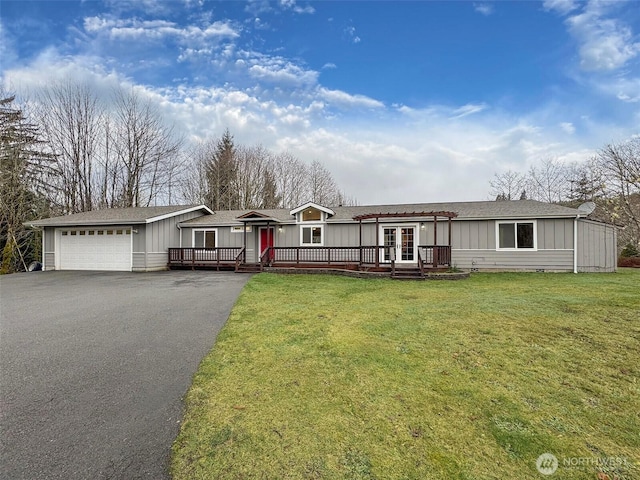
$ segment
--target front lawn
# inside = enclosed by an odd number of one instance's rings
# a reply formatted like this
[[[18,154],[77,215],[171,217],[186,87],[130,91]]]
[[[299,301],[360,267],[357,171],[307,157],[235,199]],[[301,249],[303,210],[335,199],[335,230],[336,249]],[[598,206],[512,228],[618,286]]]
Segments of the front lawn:
[[[475,274],[467,281],[402,282],[384,279],[368,280],[319,275],[258,274],[247,284],[215,346],[202,363],[187,396],[185,420],[173,448],[172,473],[175,479],[529,479],[639,479],[640,471],[640,271],[623,270],[615,274]],[[535,462],[542,453],[552,453],[560,462],[556,474],[546,477],[537,471]]]

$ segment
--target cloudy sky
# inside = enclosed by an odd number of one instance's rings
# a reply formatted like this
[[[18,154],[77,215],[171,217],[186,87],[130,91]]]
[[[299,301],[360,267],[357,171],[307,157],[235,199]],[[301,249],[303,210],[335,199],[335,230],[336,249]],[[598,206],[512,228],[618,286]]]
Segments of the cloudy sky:
[[[300,0],[211,2],[198,0],[0,1],[0,78],[6,89],[27,97],[43,85],[60,77],[88,82],[104,93],[117,84],[136,89],[156,102],[168,122],[180,129],[191,142],[218,136],[228,127],[238,143],[289,152],[306,161],[320,160],[333,174],[342,189],[361,204],[477,200],[488,199],[488,183],[496,171],[522,170],[552,156],[566,161],[583,161],[607,143],[624,140],[640,132],[640,9],[636,2],[554,0],[517,2],[305,1]]]

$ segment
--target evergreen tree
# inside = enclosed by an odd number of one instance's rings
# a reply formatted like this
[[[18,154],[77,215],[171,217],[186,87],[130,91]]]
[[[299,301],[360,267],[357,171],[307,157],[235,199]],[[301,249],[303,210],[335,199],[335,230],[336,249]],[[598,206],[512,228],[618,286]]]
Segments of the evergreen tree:
[[[47,204],[45,194],[49,193],[47,179],[53,171],[53,158],[40,150],[41,141],[38,128],[27,121],[22,110],[14,106],[15,97],[2,95],[0,99],[0,241],[2,245],[2,255],[0,273],[10,273],[24,269],[33,260],[39,258],[40,243],[32,231],[23,227],[23,222],[39,218],[47,213]]]
[[[215,211],[237,209],[239,205],[237,182],[238,174],[236,152],[233,137],[227,128],[215,147],[205,166],[205,172],[207,185],[206,200],[207,205]]]
[[[262,201],[260,207],[265,209],[278,208],[280,204],[281,198],[277,191],[277,184],[275,176],[270,169],[266,169],[263,176],[262,193]]]

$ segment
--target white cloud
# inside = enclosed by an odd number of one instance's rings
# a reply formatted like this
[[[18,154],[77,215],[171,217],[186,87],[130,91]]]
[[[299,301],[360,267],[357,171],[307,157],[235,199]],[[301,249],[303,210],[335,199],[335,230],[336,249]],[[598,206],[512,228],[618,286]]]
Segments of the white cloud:
[[[246,60],[249,65],[248,70],[249,75],[262,81],[279,84],[303,86],[304,85],[313,85],[317,83],[318,76],[318,72],[313,70],[307,70],[281,57],[272,57],[251,52],[254,55]]]
[[[173,38],[186,43],[203,43],[218,38],[236,38],[240,33],[227,22],[217,21],[203,27],[191,25],[186,27],[179,27],[173,22],[162,20],[140,20],[135,18],[125,19],[117,19],[105,17],[88,17],[84,19],[85,32],[100,35],[104,34],[115,40],[137,40],[145,38],[152,39]]]
[[[363,95],[354,95],[338,90],[331,90],[320,86],[317,91],[320,98],[334,105],[341,107],[353,107],[376,108],[383,108],[384,104],[379,101]]]
[[[634,78],[618,78],[602,80],[594,82],[595,87],[599,89],[603,92],[609,95],[614,96],[620,100],[627,103],[635,103],[640,102],[640,77]]]
[[[578,8],[578,3],[574,0],[544,0],[543,4],[543,8],[548,11],[555,11],[560,14],[565,15]]]
[[[326,63],[322,66],[322,70],[332,69],[336,69],[337,68],[336,64],[329,62],[327,63]]]
[[[570,122],[561,122],[560,124],[560,128],[566,133],[570,135],[574,134],[575,133],[575,129],[574,125]]]
[[[296,13],[301,14],[311,14],[315,13],[315,9],[311,5],[307,5],[303,7],[297,5],[296,0],[280,0],[280,6],[285,9],[291,10]]]
[[[569,160],[585,160],[592,154],[591,150],[633,131],[634,123],[625,129],[572,115],[565,111],[541,110],[524,115],[514,116],[482,103],[471,103],[459,106],[432,105],[421,108],[405,105],[388,106],[376,99],[339,90],[329,89],[318,83],[318,73],[294,64],[285,58],[263,55],[257,52],[230,51],[229,64],[240,71],[253,69],[253,74],[269,77],[274,84],[260,82],[243,88],[222,82],[212,86],[179,85],[156,88],[133,85],[129,79],[103,66],[101,59],[93,57],[67,57],[50,48],[28,66],[4,71],[2,82],[23,93],[36,92],[44,83],[69,78],[89,83],[106,99],[117,84],[134,89],[156,104],[168,123],[172,123],[190,142],[218,136],[228,127],[239,144],[250,145],[260,144],[274,151],[288,150],[304,161],[320,160],[329,168],[343,190],[361,203],[391,203],[431,201],[475,200],[487,198],[488,182],[495,172],[510,169],[526,171],[532,163],[547,155]],[[637,84],[623,89],[629,97],[639,88]],[[294,88],[281,88],[288,81]]]
[[[580,65],[583,70],[590,71],[611,71],[621,68],[640,53],[640,43],[634,41],[634,35],[631,29],[619,19],[613,18],[607,18],[607,8],[614,3],[606,4],[591,1],[581,12],[571,16],[566,20],[570,33],[575,37],[579,44]]]
[[[494,10],[494,8],[493,4],[485,3],[473,3],[474,10],[479,13],[485,16],[488,16],[492,14]]]
[[[10,65],[14,63],[17,59],[17,55],[15,49],[13,41],[7,33],[6,28],[4,24],[0,18],[0,57],[5,65]]]
[[[361,42],[361,38],[357,35],[356,36],[356,31],[355,27],[351,26],[347,26],[344,31],[347,36],[351,42],[356,43],[356,44]]]
[[[244,8],[245,12],[249,13],[255,16],[272,11],[273,9],[269,0],[249,0]]]
[[[483,103],[484,104],[468,104],[458,108],[453,111],[451,118],[460,118],[477,113],[484,111],[487,107],[487,105]]]
[[[143,11],[147,14],[154,15],[158,15],[167,14],[172,7],[171,2],[167,2],[156,0],[105,0],[105,4],[109,6],[109,10],[115,13],[119,13],[131,11]],[[190,1],[185,1],[185,6],[189,7]]]

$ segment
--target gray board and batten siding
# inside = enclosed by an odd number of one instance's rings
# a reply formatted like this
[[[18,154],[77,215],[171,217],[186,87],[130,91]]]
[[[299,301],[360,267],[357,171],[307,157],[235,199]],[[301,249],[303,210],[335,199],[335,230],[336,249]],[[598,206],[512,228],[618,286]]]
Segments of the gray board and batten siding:
[[[345,207],[318,207],[324,214],[318,224],[322,226],[322,247],[350,247],[382,245],[384,227],[413,226],[416,245],[452,245],[452,265],[468,270],[525,270],[607,272],[616,270],[616,227],[584,218],[584,214],[577,209],[527,200],[498,202],[494,201],[416,204],[380,205]],[[130,270],[146,271],[166,268],[168,247],[194,247],[194,230],[215,230],[216,246],[239,248],[246,244],[247,262],[258,262],[260,250],[260,230],[269,223],[274,232],[274,246],[279,247],[300,247],[302,240],[302,228],[312,226],[311,222],[302,222],[301,208],[258,210],[252,213],[245,210],[213,212],[204,206],[184,206],[108,209],[36,221],[27,224],[43,230],[43,262],[46,270],[56,268],[58,233],[61,229],[131,229]],[[535,223],[535,248],[504,249],[497,244],[499,223]],[[421,212],[455,212],[458,216],[451,221],[451,243],[448,221],[442,216],[437,223],[437,239],[434,240],[434,216],[419,216]],[[380,218],[378,222],[370,218],[359,221],[353,219],[364,215],[397,213],[416,214],[408,217]],[[244,237],[242,219],[252,228]],[[86,239],[92,234],[87,231]]]
[[[177,224],[212,212],[204,206],[190,205],[186,206],[138,207],[106,209],[56,217],[26,223],[26,226],[43,229],[43,251],[42,258],[44,270],[56,270],[56,261],[59,261],[60,251],[56,252],[56,248],[60,248],[60,238],[63,233],[77,233],[87,239],[97,237],[99,233],[109,233],[126,232],[131,239],[130,256],[126,269],[134,271],[149,271],[166,269],[168,248],[177,245],[180,239]]]
[[[461,214],[452,221],[452,264],[461,269],[476,270],[571,271],[587,272],[594,271],[611,272],[616,270],[615,227],[578,217],[579,210],[531,201],[514,201],[510,202],[477,202],[355,207],[335,207],[334,214],[321,223],[324,229],[322,246],[341,247],[371,246],[376,244],[376,221],[366,220],[360,225],[352,216],[370,213],[397,212],[453,211]],[[182,224],[182,246],[192,246],[192,229],[210,228],[216,230],[217,246],[242,247],[244,240],[244,233],[231,233],[231,227],[240,228],[244,225],[236,219],[247,211],[228,211],[198,218]],[[535,248],[501,249],[497,245],[497,224],[510,221],[535,222]],[[262,211],[272,219],[276,247],[300,247],[302,223],[298,222],[286,209]],[[433,217],[410,218],[384,218],[378,222],[377,244],[383,243],[381,229],[387,226],[414,225],[417,245],[434,245],[434,226]],[[246,234],[247,262],[258,261],[259,224],[250,223],[251,231]],[[440,219],[437,225],[437,245],[449,245],[448,221]],[[577,254],[574,255],[574,228],[578,228]]]
[[[617,265],[617,231],[615,226],[585,219],[578,220],[578,246],[577,250],[578,272],[609,272],[616,271]]]
[[[180,237],[180,231],[177,226],[180,223],[201,216],[201,213],[195,211],[167,218],[137,227],[138,234],[134,236],[133,261],[132,271],[150,271],[166,269],[168,248],[179,245]],[[136,238],[137,236],[140,244],[136,245]]]

